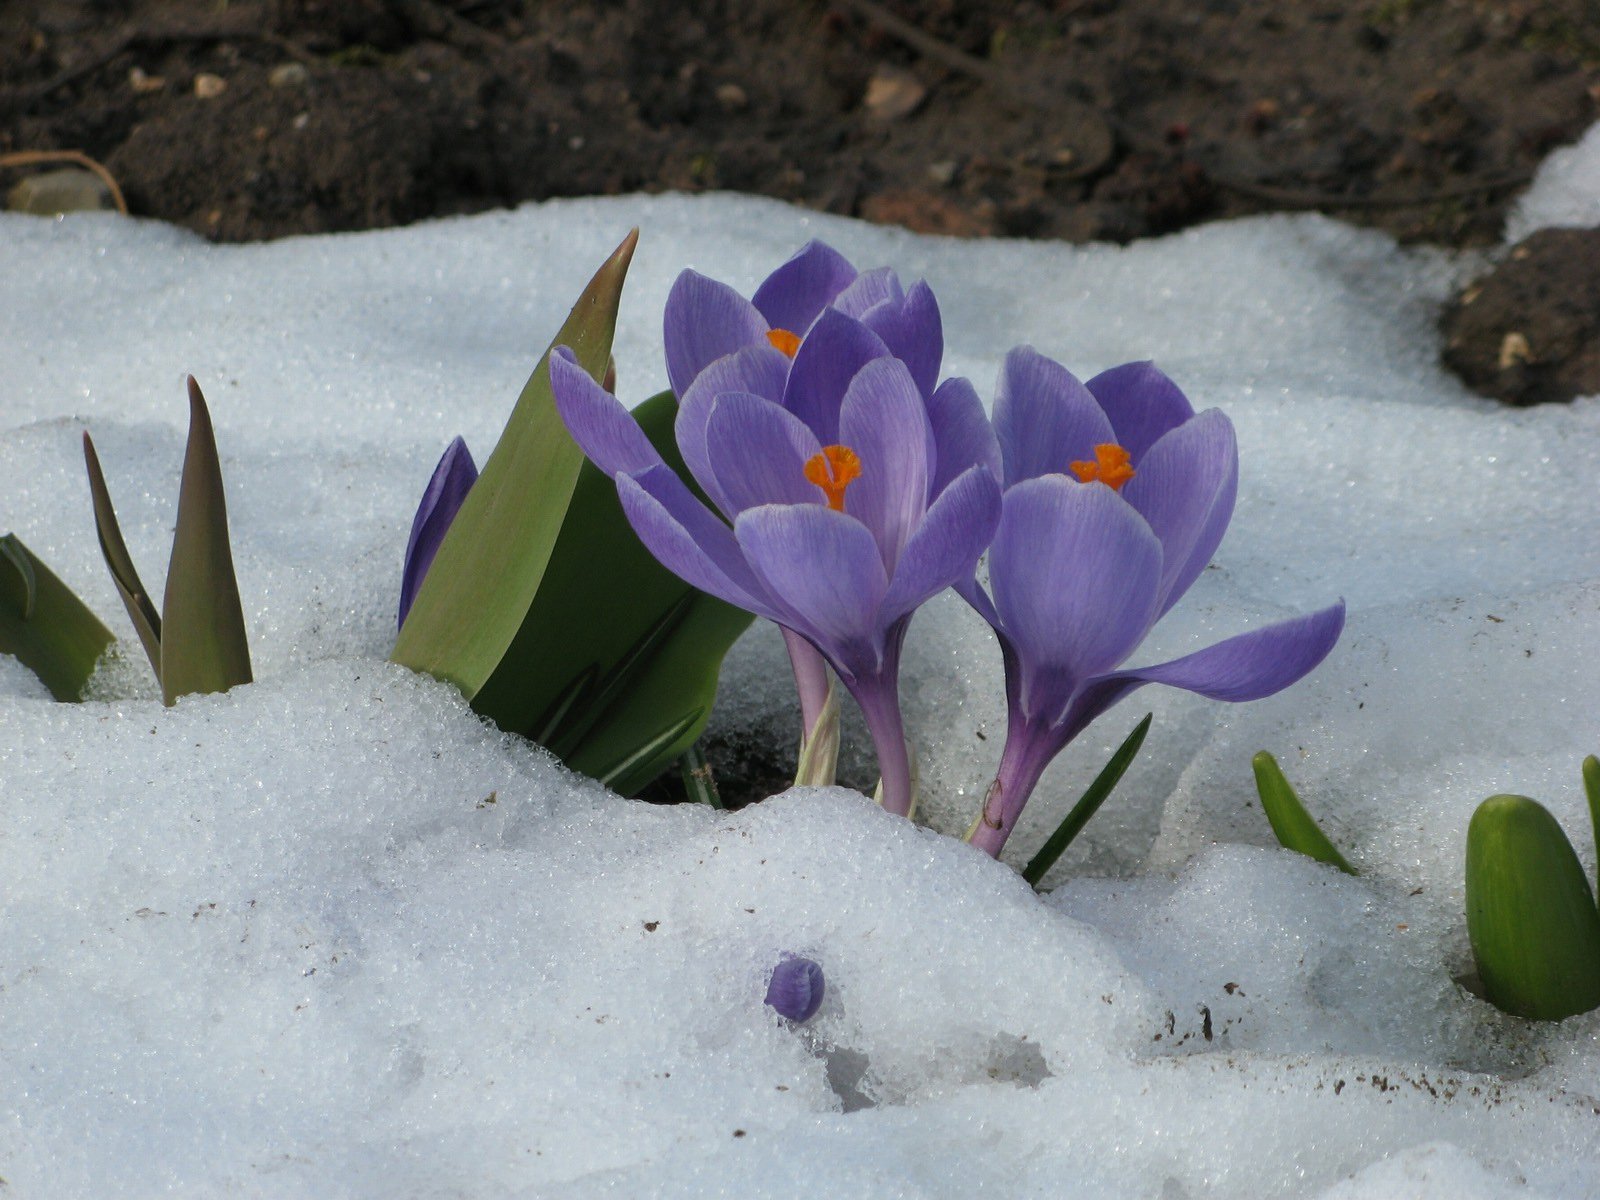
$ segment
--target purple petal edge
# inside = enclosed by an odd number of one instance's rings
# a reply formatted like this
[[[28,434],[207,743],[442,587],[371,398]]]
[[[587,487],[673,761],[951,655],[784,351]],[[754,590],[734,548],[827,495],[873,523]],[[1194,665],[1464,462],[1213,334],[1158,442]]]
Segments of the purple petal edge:
[[[458,435],[451,442],[438,462],[426,487],[413,522],[405,554],[397,621],[397,625],[403,625],[425,576],[452,522],[478,476],[478,470],[463,439]]]

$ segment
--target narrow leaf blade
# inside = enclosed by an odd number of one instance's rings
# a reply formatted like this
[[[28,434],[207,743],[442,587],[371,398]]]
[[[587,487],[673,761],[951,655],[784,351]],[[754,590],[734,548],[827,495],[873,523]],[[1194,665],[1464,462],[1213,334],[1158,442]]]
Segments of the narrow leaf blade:
[[[220,692],[252,680],[248,642],[230,546],[223,480],[210,416],[198,383],[189,377],[190,427],[181,481],[175,532],[163,601],[164,618],[160,673],[164,702],[170,705],[183,694]]]
[[[137,573],[122,536],[98,457],[89,434],[85,431],[83,438],[86,466],[98,539],[103,557],[158,681],[161,676],[161,619]]]
[[[416,597],[390,657],[396,662],[455,683],[470,700],[476,698],[500,665],[523,626],[559,536],[583,458],[561,421],[550,386],[547,348],[522,391],[500,439],[451,526]],[[608,364],[621,291],[639,233],[634,229],[595,274],[550,346],[568,345],[591,376],[601,378]]]
[[[12,533],[0,538],[0,653],[12,654],[35,673],[58,701],[78,701],[99,659],[115,639],[85,603]]]
[[[1265,750],[1254,755],[1252,763],[1260,801],[1275,835],[1282,846],[1337,868],[1348,875],[1358,874],[1323,832],[1304,807],[1272,755]]]
[[[1108,797],[1138,754],[1152,722],[1153,714],[1147,713],[1119,746],[1064,820],[1024,869],[1023,878],[1035,888]]]
[[[1536,1020],[1557,1020],[1600,1007],[1600,914],[1580,861],[1556,819],[1538,803],[1524,796],[1496,795],[1481,803],[1468,826],[1465,878],[1468,932],[1486,998],[1507,1013]]]
[[[1597,898],[1600,898],[1600,759],[1591,754],[1582,763],[1582,774],[1591,821],[1591,830],[1593,841],[1597,854],[1597,876],[1595,888]]]

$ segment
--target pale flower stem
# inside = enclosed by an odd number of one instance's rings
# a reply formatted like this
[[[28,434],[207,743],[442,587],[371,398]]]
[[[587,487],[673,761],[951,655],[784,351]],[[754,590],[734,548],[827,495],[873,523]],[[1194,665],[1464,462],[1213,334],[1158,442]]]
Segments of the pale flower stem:
[[[780,626],[788,651],[801,705],[802,728],[806,735],[815,728],[830,698],[832,675],[822,655],[803,637]]]
[[[1008,729],[1007,739],[996,776],[986,792],[983,808],[964,839],[994,858],[998,858],[1024,806],[1054,755],[1054,750],[1047,739],[1037,736],[1025,721],[1016,720],[1015,715]]]
[[[880,768],[879,800],[885,810],[900,816],[909,816],[915,803],[915,786],[896,687],[891,686],[874,688],[867,694],[857,693],[856,697],[874,742]]]
[[[836,782],[838,753],[840,741],[840,709],[837,685],[830,672],[825,703],[820,714],[803,735],[799,748],[795,786],[831,786]]]

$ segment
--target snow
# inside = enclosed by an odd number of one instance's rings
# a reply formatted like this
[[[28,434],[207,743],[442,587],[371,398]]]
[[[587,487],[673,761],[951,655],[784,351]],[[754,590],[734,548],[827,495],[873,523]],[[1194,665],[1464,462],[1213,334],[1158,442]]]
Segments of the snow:
[[[1513,413],[1467,393],[1437,366],[1433,314],[1477,262],[1309,216],[1220,224],[1124,249],[921,238],[741,197],[572,200],[376,233],[218,247],[160,225],[104,217],[0,218],[0,477],[7,481],[0,517],[115,627],[128,653],[97,676],[95,701],[59,706],[11,659],[0,665],[0,1190],[17,1197],[1018,1196],[1596,1197],[1600,1186],[1600,1013],[1546,1027],[1505,1018],[1452,982],[1468,965],[1460,884],[1464,829],[1475,803],[1495,791],[1525,791],[1552,807],[1593,869],[1577,763],[1598,744],[1600,398]],[[1351,617],[1341,647],[1308,681],[1271,700],[1235,708],[1149,688],[1102,720],[1048,774],[1011,846],[1025,859],[1144,710],[1157,712],[1143,756],[1040,895],[958,841],[993,768],[1003,727],[998,654],[982,623],[949,598],[918,616],[907,653],[906,712],[921,758],[926,829],[888,816],[846,790],[793,791],[736,814],[624,801],[475,718],[449,688],[387,664],[400,560],[416,497],[450,435],[487,452],[525,375],[593,268],[632,224],[644,229],[618,333],[621,393],[639,400],[664,386],[659,312],[676,271],[690,265],[747,289],[810,235],[932,283],[946,315],[946,372],[968,374],[987,396],[1005,350],[1026,340],[1082,373],[1152,356],[1203,406],[1223,406],[1238,425],[1243,466],[1238,515],[1214,565],[1137,656],[1147,662],[1344,595]],[[92,429],[135,561],[159,595],[182,455],[187,371],[212,401],[258,683],[162,709],[95,546],[78,436]],[[732,653],[713,723],[722,734],[792,741],[797,726],[779,638],[758,627]],[[1269,748],[1364,876],[1354,880],[1276,848],[1254,801],[1248,757]],[[1516,221],[1590,222],[1600,143],[1552,156]],[[823,963],[829,994],[817,1019],[796,1030],[760,1004],[769,970],[788,951]],[[849,765],[870,762],[858,725]]]

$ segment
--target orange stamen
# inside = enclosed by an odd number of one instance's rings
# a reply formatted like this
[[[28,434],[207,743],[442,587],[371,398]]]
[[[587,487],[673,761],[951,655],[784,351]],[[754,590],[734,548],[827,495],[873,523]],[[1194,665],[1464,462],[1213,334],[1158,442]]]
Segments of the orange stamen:
[[[790,358],[794,358],[801,343],[801,338],[793,332],[783,329],[772,329],[767,332],[766,337],[770,344]]]
[[[823,490],[829,507],[835,511],[843,512],[845,491],[849,484],[861,475],[861,462],[855,452],[845,445],[829,445],[805,463],[803,468],[806,479]]]
[[[1118,444],[1099,444],[1095,448],[1096,461],[1073,461],[1068,465],[1081,483],[1100,481],[1116,491],[1135,475],[1129,452]]]

